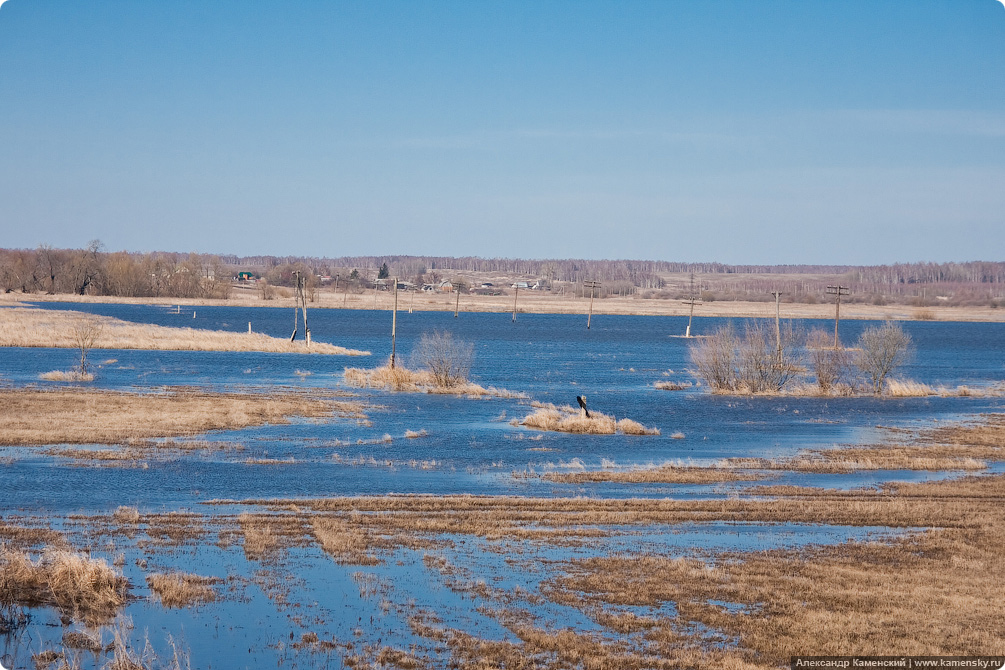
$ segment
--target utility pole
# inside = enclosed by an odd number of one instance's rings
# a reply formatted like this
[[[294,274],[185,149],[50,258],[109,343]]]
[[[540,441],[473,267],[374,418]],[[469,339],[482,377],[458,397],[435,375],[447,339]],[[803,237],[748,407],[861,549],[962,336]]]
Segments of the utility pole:
[[[695,305],[701,305],[702,303],[699,297],[696,295],[694,285],[694,274],[691,272],[690,281],[690,296],[681,302],[690,306],[689,319],[685,335],[686,339],[691,337],[691,328],[694,310]]]
[[[517,302],[517,298],[519,291],[519,286],[515,286],[515,290],[513,308],[512,318],[512,322],[515,322],[516,318]]]
[[[588,316],[587,329],[591,329],[591,324],[592,316],[594,295],[596,290],[602,287],[601,281],[584,281],[584,289],[589,287],[591,291],[589,312]]]
[[[842,295],[848,295],[850,291],[849,287],[837,285],[835,286],[827,286],[826,293],[832,295],[836,296],[835,328],[834,335],[834,349],[837,349],[839,345],[838,329],[840,314],[840,304]]]
[[[780,359],[782,350],[780,332],[780,296],[784,294],[779,291],[772,291],[771,294],[775,297],[776,307],[776,343],[777,353]]]
[[[396,331],[397,294],[397,286],[398,280],[396,276],[393,280],[394,284],[393,310],[392,315],[392,348],[390,360],[390,368],[395,369],[395,353]]]
[[[413,310],[414,301],[415,293],[417,292],[415,287],[413,286],[411,290],[411,294],[409,308],[409,314],[411,314]]]
[[[455,304],[455,309],[454,318],[458,318],[459,308],[459,300],[461,287],[464,286],[464,283],[460,281],[453,281],[452,284],[456,295]]]
[[[298,332],[299,314],[299,289],[300,275],[299,271],[295,271],[297,286],[297,293],[295,297],[294,322],[294,329],[290,338],[290,342],[293,342]]]
[[[333,294],[337,300],[337,295],[339,280],[339,274],[337,273],[335,277],[335,281]]]
[[[302,302],[302,308],[305,331],[306,346],[309,348],[311,341],[311,332],[309,328],[307,317],[307,310],[306,287],[307,277],[298,277],[298,284],[300,287],[300,295]]]

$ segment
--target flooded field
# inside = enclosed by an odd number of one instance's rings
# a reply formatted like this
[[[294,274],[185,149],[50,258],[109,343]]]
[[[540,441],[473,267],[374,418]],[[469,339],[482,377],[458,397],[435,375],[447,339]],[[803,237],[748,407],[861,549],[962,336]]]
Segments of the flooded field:
[[[126,600],[109,616],[88,621],[50,603],[3,611],[2,662],[7,669],[35,667],[34,657],[83,668],[104,667],[117,653],[108,647],[116,633],[142,666],[203,668],[476,667],[478,659],[493,658],[491,667],[641,667],[658,667],[672,634],[696,665],[774,666],[776,658],[751,652],[729,657],[747,639],[715,617],[754,615],[752,604],[711,597],[698,615],[671,598],[648,603],[623,597],[596,601],[573,577],[589,573],[592,560],[626,556],[672,561],[673,571],[714,565],[743,552],[782,552],[898,538],[939,523],[890,509],[851,508],[827,518],[805,490],[789,499],[780,487],[810,487],[841,492],[893,482],[902,486],[962,476],[959,470],[744,468],[745,477],[699,483],[590,481],[554,475],[599,471],[613,473],[658,466],[721,466],[731,458],[783,462],[808,452],[891,441],[1004,408],[1001,397],[842,398],[713,396],[698,384],[670,392],[653,387],[660,381],[691,382],[684,317],[594,316],[589,331],[582,315],[470,314],[398,312],[396,351],[405,364],[421,335],[441,331],[474,345],[472,382],[513,392],[509,397],[469,397],[353,388],[343,383],[344,367],[378,367],[391,355],[389,312],[325,309],[309,312],[313,340],[373,352],[367,357],[230,352],[94,350],[95,379],[73,389],[153,394],[175,391],[314,399],[339,405],[328,414],[170,438],[0,447],[1,539],[37,560],[56,543],[106,561],[128,581]],[[987,388],[1005,381],[1005,324],[905,322],[917,350],[902,375],[933,386]],[[289,337],[294,325],[290,309],[49,304],[45,308],[84,311],[139,323],[228,331]],[[659,429],[659,435],[579,435],[537,431],[516,424],[539,404],[573,405],[584,395],[590,409]],[[66,387],[39,379],[44,372],[72,368],[79,354],[74,349],[0,348],[0,384],[13,389]],[[172,607],[154,576],[178,573],[213,579]],[[870,322],[842,322],[842,339],[851,343]],[[726,320],[696,319],[693,332],[710,333]],[[985,458],[977,474],[1002,473],[1001,459]],[[48,529],[61,539],[35,538],[23,529]],[[764,502],[770,492],[788,501],[781,505]],[[832,322],[806,322],[797,326],[832,328]]]

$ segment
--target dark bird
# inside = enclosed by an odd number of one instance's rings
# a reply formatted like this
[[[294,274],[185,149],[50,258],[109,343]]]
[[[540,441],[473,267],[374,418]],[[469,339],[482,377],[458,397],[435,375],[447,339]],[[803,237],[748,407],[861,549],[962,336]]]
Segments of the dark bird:
[[[591,418],[589,411],[586,404],[586,396],[577,396],[576,398],[579,405],[583,410],[585,414],[586,418]]]

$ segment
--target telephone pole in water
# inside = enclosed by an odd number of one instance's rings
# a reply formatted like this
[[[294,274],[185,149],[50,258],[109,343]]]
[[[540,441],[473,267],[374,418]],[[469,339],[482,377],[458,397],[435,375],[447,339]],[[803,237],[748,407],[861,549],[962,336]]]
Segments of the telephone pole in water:
[[[690,309],[688,325],[686,330],[685,337],[690,339],[691,335],[691,328],[694,310],[695,305],[701,305],[702,303],[699,297],[696,295],[694,285],[694,274],[691,272],[690,281],[690,297],[682,301],[683,304],[690,305]]]
[[[776,307],[776,348],[779,358],[782,350],[780,332],[780,296],[785,294],[779,291],[772,291],[771,294],[775,297]]]
[[[826,290],[827,294],[836,296],[835,328],[834,333],[834,349],[837,349],[839,345],[838,330],[840,311],[841,295],[849,295],[850,291],[849,287],[837,285],[835,286],[827,286]]]
[[[593,307],[593,303],[595,291],[601,288],[602,284],[598,281],[584,281],[584,290],[588,287],[591,291],[589,311],[588,316],[587,329],[591,329],[591,324]]]

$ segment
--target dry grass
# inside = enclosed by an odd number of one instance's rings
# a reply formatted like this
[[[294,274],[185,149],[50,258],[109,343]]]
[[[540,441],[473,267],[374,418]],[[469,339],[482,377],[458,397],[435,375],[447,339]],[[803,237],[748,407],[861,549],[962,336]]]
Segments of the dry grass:
[[[223,581],[218,578],[201,576],[187,573],[173,572],[175,573],[156,573],[145,577],[152,593],[168,608],[180,608],[213,601],[217,598],[212,586]]]
[[[684,382],[666,381],[659,381],[654,383],[654,388],[659,390],[676,391],[689,389],[693,387],[693,383],[689,381]]]
[[[889,543],[855,542],[798,551],[778,550],[752,554],[719,556],[711,565],[699,560],[654,556],[613,556],[574,562],[570,575],[555,581],[550,594],[554,599],[592,611],[597,605],[641,606],[675,602],[679,615],[662,623],[645,637],[658,642],[657,631],[666,627],[678,633],[698,623],[739,638],[738,658],[766,666],[781,665],[790,655],[810,653],[821,655],[919,655],[988,653],[1005,653],[1005,633],[998,624],[1005,615],[1005,560],[1000,551],[1005,524],[997,511],[1001,498],[966,501],[972,516],[959,528],[928,531]],[[972,482],[957,488],[951,483],[918,486],[913,493],[927,492],[933,498],[967,499]],[[956,509],[941,519],[942,526],[961,522]],[[731,612],[708,601],[734,602],[741,607]],[[1001,496],[1002,481],[983,480]]]
[[[393,369],[389,364],[371,369],[355,368],[345,368],[343,375],[344,382],[349,386],[360,388],[373,388],[401,392],[411,392],[470,396],[475,397],[526,398],[525,394],[492,387],[486,388],[470,382],[463,382],[450,385],[439,384],[433,374],[427,370],[410,370],[397,364]]]
[[[40,374],[39,378],[46,381],[67,382],[89,382],[94,380],[94,375],[89,372],[82,372],[78,370],[72,370],[68,371],[52,371]]]
[[[764,479],[763,475],[747,472],[734,468],[719,468],[701,467],[672,464],[666,464],[656,467],[621,470],[607,470],[567,473],[557,473],[551,472],[544,474],[541,478],[551,481],[565,483],[595,483],[604,482],[629,483],[710,484],[733,481],[750,481]]]
[[[332,556],[337,563],[344,565],[374,565],[379,564],[380,560],[369,552],[373,544],[365,531],[360,529],[357,524],[351,524],[341,518],[329,517],[315,517],[312,522],[313,533],[318,542],[325,551]]]
[[[64,443],[120,443],[130,439],[191,435],[213,430],[233,429],[270,423],[287,423],[290,416],[319,417],[329,415],[331,410],[326,402],[299,395],[270,396],[243,394],[225,394],[189,391],[141,394],[112,392],[69,390],[42,391],[26,389],[1,389],[0,403],[6,410],[0,414],[0,445],[40,445]]]
[[[249,351],[283,353],[307,353],[360,356],[370,353],[315,341],[308,349],[303,342],[291,342],[284,338],[277,338],[258,333],[215,331],[131,323],[109,317],[99,317],[79,312],[25,308],[0,308],[0,346],[23,347],[78,348],[72,332],[75,325],[85,318],[99,321],[102,329],[93,346],[97,349],[136,349],[202,351]]]
[[[658,428],[648,428],[631,419],[622,419],[618,421],[608,415],[594,411],[587,417],[581,410],[566,406],[543,405],[520,421],[514,420],[513,424],[539,430],[572,433],[605,435],[619,432],[629,435],[660,435]]]
[[[105,562],[76,553],[62,550],[49,550],[34,562],[26,552],[4,548],[0,553],[0,604],[7,606],[19,605],[34,606],[52,605],[58,608],[64,613],[91,623],[104,621],[114,616],[116,610],[125,603],[128,589],[127,581]]]
[[[925,397],[939,394],[936,390],[929,385],[911,380],[901,379],[888,379],[886,382],[886,394],[892,397]]]

